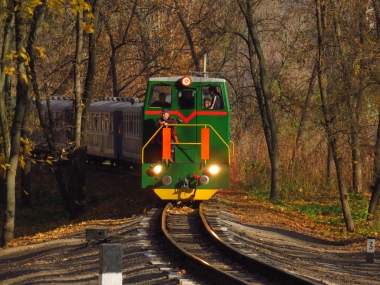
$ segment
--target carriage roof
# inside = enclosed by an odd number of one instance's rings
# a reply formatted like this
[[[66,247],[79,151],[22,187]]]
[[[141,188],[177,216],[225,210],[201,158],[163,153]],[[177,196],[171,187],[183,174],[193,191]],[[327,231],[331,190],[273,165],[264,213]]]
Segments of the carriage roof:
[[[221,78],[217,78],[199,77],[191,77],[193,83],[194,82],[206,83],[215,82],[226,82],[226,80]],[[167,82],[175,82],[183,78],[183,76],[177,76],[173,77],[155,77],[149,78],[149,81],[152,82],[156,81]]]
[[[138,112],[142,111],[143,103],[136,103],[132,104],[131,102],[125,101],[97,101],[91,103],[91,109],[90,107],[91,112],[112,112],[116,111],[129,112]]]
[[[129,101],[108,101],[104,100],[98,101],[91,101],[90,110],[92,112],[112,112],[116,111],[129,112],[138,112],[142,110],[143,103],[138,102],[133,104]],[[73,104],[72,100],[53,99],[49,101],[53,111],[60,111],[67,110],[71,108]],[[47,101],[43,99],[42,104],[44,109],[48,108],[47,107]],[[132,101],[135,102],[135,100]]]

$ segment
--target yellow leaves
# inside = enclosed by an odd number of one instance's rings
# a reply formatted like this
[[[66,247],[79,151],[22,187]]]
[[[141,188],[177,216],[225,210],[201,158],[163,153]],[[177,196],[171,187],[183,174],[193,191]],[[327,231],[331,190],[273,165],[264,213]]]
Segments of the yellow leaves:
[[[48,1],[48,6],[49,8],[57,11],[61,13],[63,13],[63,0],[52,0]]]
[[[1,175],[4,179],[5,178],[7,169],[11,166],[7,163],[0,163],[0,177]]]
[[[93,25],[91,24],[86,24],[84,21],[83,24],[83,30],[89,34],[95,33],[94,32]]]
[[[39,0],[30,0],[23,3],[20,3],[15,6],[14,11],[20,10],[21,11],[27,15],[28,15],[29,18],[34,15],[35,8],[40,5],[42,5],[42,2]]]
[[[91,6],[89,4],[82,0],[74,0],[70,3],[73,13],[76,14],[83,11],[91,11]]]
[[[45,48],[43,47],[36,46],[35,49],[39,52],[39,56],[42,58],[46,58],[47,57],[45,53]]]
[[[23,78],[26,84],[28,84],[28,78],[26,74],[22,74],[22,78]]]
[[[11,76],[15,72],[15,68],[11,67],[4,67],[4,73]]]
[[[28,14],[32,16],[34,12],[34,10],[32,8],[28,7],[27,6],[27,10]]]
[[[21,137],[20,140],[23,145],[23,146],[28,154],[29,155],[31,155],[31,153],[34,148],[34,142],[31,140],[30,139]]]
[[[17,57],[17,53],[16,50],[11,50],[11,52],[6,55],[6,59],[15,59],[13,58]]]
[[[29,65],[30,59],[29,54],[28,56],[26,52],[25,49],[23,49],[25,52],[26,53],[20,53],[20,56],[24,59],[24,63],[27,67]]]
[[[31,7],[35,7],[39,5],[42,5],[42,2],[39,0],[29,0],[30,5]]]

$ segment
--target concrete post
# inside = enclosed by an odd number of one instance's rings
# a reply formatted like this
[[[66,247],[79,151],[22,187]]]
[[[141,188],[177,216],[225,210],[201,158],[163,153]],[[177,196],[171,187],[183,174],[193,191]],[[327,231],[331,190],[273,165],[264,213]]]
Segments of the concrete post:
[[[366,262],[369,263],[374,263],[375,247],[375,238],[373,237],[368,237],[367,240],[367,245],[366,258]]]
[[[122,244],[104,244],[100,246],[99,256],[100,264],[99,281],[99,285],[122,285],[122,266],[123,268],[122,261]]]

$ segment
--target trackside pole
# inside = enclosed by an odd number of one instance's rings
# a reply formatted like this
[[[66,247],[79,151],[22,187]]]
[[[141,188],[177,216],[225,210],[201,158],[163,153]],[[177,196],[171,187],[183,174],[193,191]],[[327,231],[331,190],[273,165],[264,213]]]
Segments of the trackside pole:
[[[375,238],[373,237],[368,237],[367,240],[367,245],[366,258],[366,262],[369,263],[374,263],[375,247]]]
[[[100,246],[99,257],[100,262],[99,281],[99,285],[122,285],[122,244],[103,244]]]

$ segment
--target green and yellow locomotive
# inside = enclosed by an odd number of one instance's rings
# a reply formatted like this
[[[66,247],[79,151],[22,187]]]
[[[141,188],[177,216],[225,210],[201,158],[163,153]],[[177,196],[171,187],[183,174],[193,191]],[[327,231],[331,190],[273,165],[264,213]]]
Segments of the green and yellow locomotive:
[[[230,188],[230,165],[232,152],[230,142],[230,109],[225,79],[182,76],[149,78],[145,102],[132,98],[109,97],[91,101],[89,119],[87,156],[89,161],[100,163],[108,161],[113,165],[128,166],[132,165],[142,169],[142,188],[151,189],[163,200],[208,200],[219,189]],[[70,147],[67,143],[70,139],[70,123],[67,119],[73,107],[73,101],[67,98],[52,97],[49,105],[45,99],[42,103],[44,117],[48,116],[48,105],[54,120],[55,138],[58,148]],[[48,148],[40,130],[37,126],[31,137],[36,142],[36,148],[43,153]],[[159,118],[172,118],[164,124],[157,124]]]
[[[142,188],[151,189],[163,200],[208,200],[219,189],[230,188],[230,168],[232,151],[230,140],[230,107],[225,79],[182,76],[184,77],[165,77],[149,78],[143,112],[143,144],[141,157],[142,161]],[[157,119],[165,117],[163,113],[169,113],[169,117],[176,120],[168,120],[169,124],[157,124]]]

